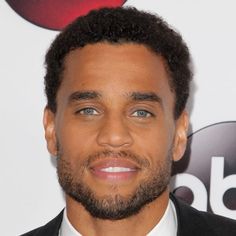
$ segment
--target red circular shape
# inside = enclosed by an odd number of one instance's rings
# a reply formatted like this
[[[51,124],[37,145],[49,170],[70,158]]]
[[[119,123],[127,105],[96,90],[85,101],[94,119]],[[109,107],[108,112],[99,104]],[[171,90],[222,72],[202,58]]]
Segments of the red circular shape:
[[[68,24],[78,17],[86,14],[93,9],[97,9],[103,7],[115,7],[122,6],[127,0],[66,0],[68,1],[62,0],[6,0],[11,7],[20,15],[27,20],[39,26],[50,29],[56,30],[60,30],[64,28]]]

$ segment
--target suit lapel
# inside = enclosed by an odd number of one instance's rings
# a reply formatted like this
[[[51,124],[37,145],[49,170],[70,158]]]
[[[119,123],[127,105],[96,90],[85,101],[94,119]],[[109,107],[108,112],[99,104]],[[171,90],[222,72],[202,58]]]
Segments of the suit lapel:
[[[52,220],[39,230],[39,232],[34,236],[58,236],[59,234],[59,232],[61,224],[63,217],[63,211],[65,210],[62,210],[59,215]]]
[[[189,236],[189,235],[193,236],[197,236],[201,235],[202,236],[206,236],[213,235],[212,231],[206,223],[201,216],[201,213],[197,210],[191,207],[185,203],[179,200],[172,194],[170,194],[170,198],[174,204],[175,206],[177,218],[178,228],[177,232],[177,236]]]

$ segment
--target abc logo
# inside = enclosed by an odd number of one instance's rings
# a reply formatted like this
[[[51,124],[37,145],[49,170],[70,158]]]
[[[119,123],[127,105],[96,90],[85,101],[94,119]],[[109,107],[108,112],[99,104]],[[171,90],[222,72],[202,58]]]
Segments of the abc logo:
[[[125,0],[86,0],[82,1],[74,0],[66,1],[68,0],[54,0],[50,1],[46,0],[38,0],[34,1],[30,0],[6,0],[9,5],[20,15],[27,20],[31,22],[36,25],[46,28],[56,30],[60,30],[65,27],[68,23],[72,22],[76,17],[87,14],[90,10],[99,8],[104,7],[115,7],[122,6],[125,2]]]
[[[174,164],[171,185],[171,189],[176,195],[200,210],[212,212],[217,214],[236,219],[236,122],[223,122],[206,127],[192,134],[189,138],[186,152],[182,160]]]

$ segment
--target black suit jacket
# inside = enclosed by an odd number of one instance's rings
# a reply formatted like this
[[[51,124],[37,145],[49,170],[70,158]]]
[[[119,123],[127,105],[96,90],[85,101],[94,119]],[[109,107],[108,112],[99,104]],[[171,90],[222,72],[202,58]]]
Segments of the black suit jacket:
[[[178,231],[177,236],[236,236],[236,221],[220,216],[204,212],[199,211],[193,208],[179,200],[171,194],[170,197],[174,204],[176,209],[178,224]],[[51,221],[45,225],[41,227],[20,236],[58,236],[59,231],[63,217],[63,211],[61,211],[59,215]]]

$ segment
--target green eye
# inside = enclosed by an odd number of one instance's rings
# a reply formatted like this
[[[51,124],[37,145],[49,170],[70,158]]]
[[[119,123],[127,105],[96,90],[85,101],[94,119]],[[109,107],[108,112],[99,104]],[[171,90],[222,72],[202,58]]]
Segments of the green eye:
[[[135,111],[132,115],[132,116],[137,117],[144,118],[152,116],[153,115],[149,112],[145,110],[139,110]]]
[[[88,116],[92,115],[96,115],[99,113],[93,108],[84,108],[80,110],[77,112],[77,113]]]

